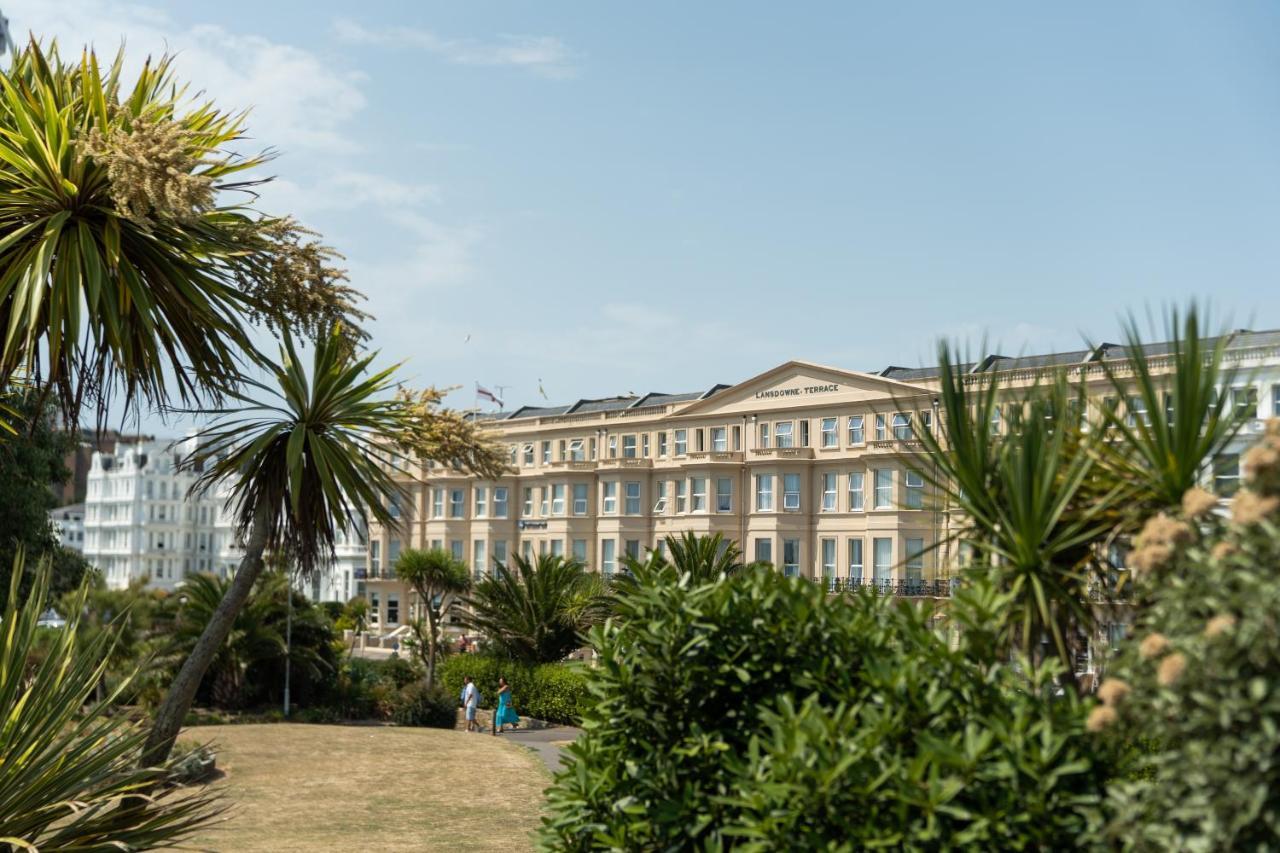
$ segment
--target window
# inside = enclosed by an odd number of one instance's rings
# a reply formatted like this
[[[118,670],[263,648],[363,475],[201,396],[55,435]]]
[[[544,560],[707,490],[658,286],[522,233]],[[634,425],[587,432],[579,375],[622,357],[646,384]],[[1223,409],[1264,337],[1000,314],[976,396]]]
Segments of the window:
[[[797,539],[783,539],[783,565],[784,575],[788,577],[795,577],[799,576],[800,557],[800,541]]]
[[[584,443],[582,439],[575,439],[570,442],[568,447],[569,457],[570,461],[585,461]]]
[[[606,482],[602,484],[603,494],[603,512],[606,514],[617,514],[617,482]]]
[[[432,517],[438,519],[444,517],[444,488],[434,488],[432,491]]]
[[[805,447],[810,447],[810,422],[807,418],[800,421],[800,446]]]
[[[686,503],[687,481],[683,479],[675,480],[676,504],[676,513],[681,514],[686,513]]]
[[[706,478],[700,477],[691,478],[691,490],[692,504],[691,508],[693,512],[705,512],[707,508],[707,483]]]
[[[624,545],[624,552],[627,557],[634,559],[639,559],[640,555],[640,540],[625,540]]]
[[[394,496],[388,498],[387,507],[388,513],[391,518],[396,519],[400,517],[401,513],[398,499]]]
[[[781,448],[788,448],[793,447],[793,422],[788,421],[775,423],[775,439],[776,447]]]
[[[624,514],[629,515],[639,515],[641,504],[641,483],[637,481],[629,481],[624,484]]]
[[[450,492],[450,518],[463,518],[465,515],[465,489],[452,489]]]
[[[864,508],[864,494],[865,476],[864,472],[851,472],[848,476],[848,493],[849,507],[850,511],[862,511]]]
[[[732,488],[733,482],[731,478],[725,477],[716,478],[716,512],[721,513],[732,512]]]
[[[493,492],[493,517],[503,519],[508,517],[508,487],[494,487]]]
[[[674,452],[676,456],[682,456],[687,454],[687,430],[683,429],[678,429],[674,431]]]
[[[527,561],[531,561],[533,557],[533,549],[534,543],[530,540],[523,540],[521,548],[522,557]]]
[[[1255,386],[1232,388],[1232,405],[1237,418],[1247,419],[1256,418],[1258,411],[1258,393]]]
[[[369,596],[371,621],[376,622],[380,622],[380,606],[379,595],[375,592],[371,592]]]
[[[462,540],[450,540],[450,552],[453,558],[460,561],[464,559],[464,544]]]
[[[401,551],[401,541],[398,539],[393,539],[388,542],[387,560],[389,568],[393,568],[397,562]]]
[[[475,573],[487,573],[487,541],[478,539],[473,541],[473,555],[472,568]]]
[[[525,466],[532,466],[534,463],[534,447],[532,443],[528,443],[523,446],[523,462]]]
[[[549,465],[552,461],[552,445],[551,441],[541,441],[541,457],[543,465]]]
[[[920,538],[906,538],[905,543],[907,557],[905,562],[906,580],[917,584],[923,581],[924,553],[924,540]]]
[[[399,605],[398,594],[394,593],[388,593],[387,598],[387,623],[396,625],[399,621]]]
[[[873,543],[873,570],[875,583],[886,584],[892,580],[892,538],[874,538]]]
[[[539,487],[539,513],[541,517],[545,518],[549,516],[549,502],[550,490],[546,485]]]
[[[610,539],[606,539],[601,541],[601,565],[602,571],[605,576],[610,576],[615,572],[616,566],[616,540]]]
[[[568,460],[567,451],[567,444],[566,440],[562,439],[558,443],[559,447],[558,454],[558,458],[562,461]]]
[[[876,441],[885,440],[887,437],[885,415],[876,413],[874,421],[874,437]]]
[[[1126,422],[1128,426],[1132,427],[1136,426],[1140,423],[1145,426],[1150,426],[1151,422],[1145,399],[1141,396],[1136,395],[1129,397],[1126,418]]]
[[[770,428],[768,423],[761,423],[759,426],[759,446],[762,448],[770,448]]]
[[[564,557],[564,539],[552,539],[550,542],[550,555],[558,557]]]
[[[369,554],[370,562],[370,570],[372,575],[376,577],[380,571],[380,543],[376,541],[371,541]]]
[[[828,417],[821,420],[821,446],[825,448],[838,447],[838,422],[836,417]]]
[[[617,436],[611,434],[608,438],[608,458],[616,458],[618,449]]]
[[[773,511],[774,506],[773,499],[773,475],[767,474],[756,475],[755,481],[756,483],[756,510],[760,512]]]
[[[475,518],[483,518],[487,517],[487,487],[478,485],[474,489]]]
[[[532,487],[523,487],[523,506],[522,515],[530,518],[533,514],[533,491]]]
[[[589,455],[591,461],[597,461],[598,443],[596,438],[589,438]]]
[[[820,540],[820,545],[822,576],[828,579],[834,579],[836,575],[837,551],[837,540],[833,538],[824,538]]]
[[[800,475],[796,473],[783,474],[783,486],[784,496],[783,507],[784,511],[796,511],[800,510]]]
[[[848,574],[849,578],[855,580],[860,580],[863,575],[864,564],[863,545],[863,540],[859,538],[851,538],[847,540],[848,552],[848,565],[849,569]]]
[[[864,415],[853,415],[848,418],[848,443],[852,445],[865,444]]]
[[[1280,417],[1280,384],[1276,384],[1271,387],[1272,397],[1272,415],[1275,417]]]
[[[513,467],[517,465],[518,455],[518,449],[516,445],[509,445],[509,453],[510,463]],[[431,467],[430,462],[428,467]]]
[[[648,458],[650,454],[650,435],[646,433],[642,435],[642,447],[641,454],[644,458]]]
[[[622,439],[622,454],[624,458],[636,458],[637,454],[637,444],[636,435],[625,435]]]
[[[493,542],[493,560],[496,565],[502,566],[506,566],[508,557],[507,550],[507,540],[497,540]]]
[[[892,469],[875,469],[874,474],[874,507],[878,509],[892,507]]]
[[[667,437],[667,431],[658,432],[657,448],[659,457],[666,457],[668,452]]]
[[[728,450],[727,435],[727,431],[725,427],[713,427],[711,430],[711,450],[715,452],[724,452]]]
[[[1239,488],[1240,473],[1239,454],[1223,454],[1216,457],[1213,462],[1214,492],[1221,497],[1228,497],[1234,495]]]
[[[924,482],[923,477],[919,471],[909,469],[905,473],[905,506],[909,509],[922,509],[924,505]]]
[[[571,551],[573,559],[585,565],[587,557],[587,539],[572,539]]]
[[[552,485],[552,491],[551,512],[553,516],[563,516],[565,512],[566,485],[562,483]]]
[[[667,505],[667,485],[665,481],[658,481],[655,486],[657,497],[653,509],[653,514],[665,514]]]
[[[833,473],[824,473],[821,475],[822,481],[822,495],[821,510],[824,512],[833,512],[837,510],[837,474]]]
[[[573,506],[572,511],[574,516],[583,516],[587,515],[588,500],[588,484],[584,483],[575,483],[573,486]]]
[[[768,563],[772,564],[772,540],[768,538],[756,538],[754,547],[755,562]]]
[[[905,413],[895,413],[892,417],[892,425],[894,438],[898,440],[910,440],[913,436],[910,420],[910,415]]]
[[[1113,397],[1104,397],[1102,403],[1102,409],[1103,421],[1107,429],[1112,428],[1112,420],[1117,414],[1119,406],[1119,402],[1117,398]],[[992,420],[996,420],[995,415]],[[997,431],[993,426],[993,431]]]
[[[732,451],[740,451],[742,448],[742,428],[738,425],[732,426]]]

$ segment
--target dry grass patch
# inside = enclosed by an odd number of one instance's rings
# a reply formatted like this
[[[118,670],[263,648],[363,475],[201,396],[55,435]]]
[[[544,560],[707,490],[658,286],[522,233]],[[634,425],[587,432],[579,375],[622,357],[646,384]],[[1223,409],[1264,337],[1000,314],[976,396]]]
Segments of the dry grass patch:
[[[434,850],[507,851],[532,849],[531,833],[536,829],[549,776],[537,756],[500,738],[436,729],[266,724],[190,728],[183,732],[183,739],[214,743],[220,768],[227,776],[213,784],[224,791],[233,807],[225,822],[198,837],[194,845],[226,851],[313,851],[317,850],[420,851]]]

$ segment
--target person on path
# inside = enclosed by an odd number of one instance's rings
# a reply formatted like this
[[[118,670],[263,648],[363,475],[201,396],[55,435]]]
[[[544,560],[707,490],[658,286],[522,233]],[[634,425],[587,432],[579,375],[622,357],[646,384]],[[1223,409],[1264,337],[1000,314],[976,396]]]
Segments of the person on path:
[[[465,711],[466,727],[466,732],[481,731],[475,718],[479,702],[479,692],[470,676],[465,676],[461,699]]]
[[[503,733],[503,725],[510,724],[513,729],[518,728],[519,718],[514,709],[511,697],[511,690],[504,678],[499,677],[498,700],[493,719],[493,734]]]

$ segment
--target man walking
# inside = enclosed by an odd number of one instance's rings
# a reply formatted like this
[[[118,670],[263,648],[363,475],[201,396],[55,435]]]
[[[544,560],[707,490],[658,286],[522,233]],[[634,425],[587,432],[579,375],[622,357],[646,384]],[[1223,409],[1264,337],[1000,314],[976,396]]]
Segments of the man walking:
[[[464,708],[467,732],[479,731],[479,727],[475,717],[479,701],[479,692],[470,676],[465,676],[461,699]]]

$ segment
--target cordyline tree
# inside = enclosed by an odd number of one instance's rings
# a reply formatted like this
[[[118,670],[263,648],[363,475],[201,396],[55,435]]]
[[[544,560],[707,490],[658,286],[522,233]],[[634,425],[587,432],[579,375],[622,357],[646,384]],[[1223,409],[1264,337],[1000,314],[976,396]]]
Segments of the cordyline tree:
[[[193,488],[197,493],[225,487],[234,513],[236,533],[244,539],[244,555],[225,597],[211,617],[156,713],[143,764],[157,764],[167,756],[199,686],[263,568],[265,552],[285,553],[301,575],[308,575],[333,559],[336,532],[371,518],[386,526],[396,523],[387,506],[388,498],[404,498],[408,467],[425,459],[445,463],[488,477],[498,477],[505,469],[506,455],[467,419],[437,408],[439,391],[393,393],[395,367],[368,372],[375,355],[356,355],[339,329],[315,343],[309,376],[288,331],[284,332],[279,366],[273,368],[275,387],[248,379],[245,384],[265,395],[260,400],[238,391],[226,392],[244,407],[224,413],[202,434],[184,464],[201,472]]]
[[[0,77],[0,388],[20,378],[56,397],[66,424],[77,424],[83,405],[91,403],[101,423],[115,394],[128,407],[195,406],[238,384],[246,358],[258,358],[247,329],[255,324],[316,337],[340,319],[351,341],[363,340],[356,293],[332,262],[337,256],[291,219],[269,216],[255,209],[253,187],[270,179],[246,174],[270,160],[270,153],[245,157],[230,150],[243,136],[245,113],[226,114],[207,102],[193,102],[173,78],[169,57],[146,63],[130,88],[122,82],[123,52],[104,70],[92,52],[65,63],[54,44],[47,49],[32,39]]]
[[[467,565],[442,549],[407,549],[400,554],[394,566],[395,575],[415,592],[422,617],[411,621],[416,650],[425,667],[425,682],[429,687],[435,684],[435,666],[438,654],[443,619],[471,586]]]

